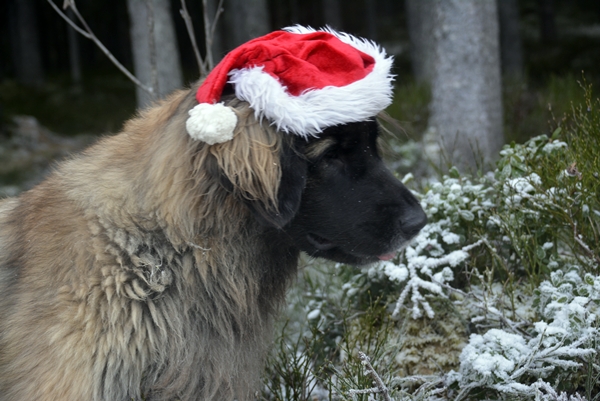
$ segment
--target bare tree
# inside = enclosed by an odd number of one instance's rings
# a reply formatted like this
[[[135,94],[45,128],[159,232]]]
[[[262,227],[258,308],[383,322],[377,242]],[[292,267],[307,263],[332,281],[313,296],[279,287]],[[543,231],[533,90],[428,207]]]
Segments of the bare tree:
[[[226,45],[230,49],[236,47],[245,42],[268,33],[271,29],[268,5],[266,0],[225,0],[224,4],[225,10],[224,15],[224,19],[229,39]]]
[[[428,146],[431,158],[442,167],[441,156],[445,155],[446,161],[464,170],[489,167],[504,143],[503,134],[498,20],[496,0],[434,0],[428,2],[432,8],[434,20],[433,29],[434,43],[431,114],[429,124],[428,136],[430,141],[434,138],[443,154],[431,153],[432,146]]]
[[[552,43],[557,41],[558,35],[556,21],[556,13],[554,5],[554,0],[538,0],[538,7],[540,22],[540,34],[542,42],[547,43]]]
[[[47,2],[57,13],[63,19],[78,33],[94,42],[116,67],[128,77],[138,87],[152,95],[157,92],[153,88],[143,84],[128,70],[123,66],[95,35],[83,17],[78,11],[75,0],[64,0],[63,7],[66,10],[76,17],[76,21],[70,18],[51,0],[47,0]]]
[[[127,0],[131,25],[130,29],[135,75],[141,82],[154,88],[157,99],[182,86],[183,82],[178,47],[172,18],[170,0]],[[138,107],[145,107],[154,100],[153,95],[137,87],[137,101]]]
[[[289,4],[290,12],[290,19],[293,24],[298,23],[299,23],[300,17],[300,7],[298,3],[298,0],[288,0]]]
[[[223,0],[205,0],[207,5],[204,13],[205,15],[205,30],[207,25],[211,28],[212,32],[210,47],[210,49],[207,43],[207,54],[211,54],[213,59],[213,64],[216,64],[223,56],[226,52],[223,37],[223,25],[215,25],[220,14],[219,10],[222,6]]]
[[[520,20],[517,0],[502,0],[498,2],[498,9],[500,28],[500,37],[501,59],[502,71],[505,77],[512,79],[522,79],[524,72],[523,54],[520,27]]]
[[[405,3],[407,18],[408,31],[410,40],[410,54],[413,73],[417,81],[430,83],[433,75],[434,58],[434,44],[433,27],[434,21],[433,10],[431,6],[431,0],[406,0]]]
[[[69,56],[71,78],[73,83],[77,88],[81,83],[82,76],[81,67],[80,54],[78,34],[74,28],[68,25],[67,38],[68,38]],[[68,16],[72,21],[76,18],[73,11],[70,7],[67,11]]]
[[[157,66],[157,59],[164,59],[165,57],[156,56],[164,50],[157,48],[155,34],[147,34],[150,77],[151,85],[144,84],[124,66],[113,55],[95,35],[84,18],[79,12],[76,5],[76,0],[64,0],[63,7],[70,14],[71,18],[64,12],[51,0],[46,0],[49,5],[68,23],[69,27],[96,44],[115,66],[135,84],[138,91],[143,91],[148,99],[156,99],[159,88],[159,78]],[[198,65],[201,77],[205,75],[214,66],[211,48],[216,30],[218,20],[223,10],[222,6],[223,0],[219,0],[214,13],[209,14],[207,0],[203,0],[203,11],[205,27],[205,40],[206,56],[204,60],[201,56],[196,41],[192,21],[187,9],[185,0],[181,0],[181,7],[180,13],[185,22]],[[146,4],[146,25],[148,33],[156,33],[155,29],[154,2],[149,0],[144,0]],[[157,0],[168,3],[169,0]],[[165,90],[162,94],[166,94],[170,90]],[[158,36],[164,31],[159,30]],[[163,84],[163,89],[168,86]],[[179,84],[173,87],[181,86]]]
[[[377,40],[377,28],[378,24],[377,17],[377,2],[373,0],[364,0],[365,10],[365,14],[367,37],[372,40]]]
[[[324,19],[326,24],[337,30],[342,30],[343,28],[341,9],[339,0],[322,0],[322,7]]]

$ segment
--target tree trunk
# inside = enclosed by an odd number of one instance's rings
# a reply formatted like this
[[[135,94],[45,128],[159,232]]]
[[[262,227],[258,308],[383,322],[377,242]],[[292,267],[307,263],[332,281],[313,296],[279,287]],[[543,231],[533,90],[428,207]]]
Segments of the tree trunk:
[[[70,70],[72,83],[76,88],[80,89],[81,81],[82,77],[80,57],[79,40],[79,34],[69,24],[67,28],[69,54]],[[75,20],[75,15],[71,8],[67,9],[67,14],[71,20]]]
[[[433,33],[434,23],[432,0],[406,0],[405,3],[407,18],[408,31],[410,40],[410,53],[412,69],[415,79],[419,82],[426,82],[430,83],[433,75],[434,57],[434,37]]]
[[[224,17],[222,13],[216,23],[217,23],[215,28],[212,45],[211,49],[206,49],[207,53],[209,50],[212,54],[215,65],[222,59],[226,52],[223,37],[223,33],[225,32],[224,25]],[[207,0],[207,6],[208,18],[211,24],[214,23],[214,18],[216,14],[219,0]],[[200,47],[203,45],[198,42],[198,46]]]
[[[340,2],[339,0],[322,0],[322,7],[323,15],[325,20],[325,24],[339,31],[343,30]]]
[[[36,21],[35,1],[31,0],[14,0],[9,3],[9,12],[12,16],[8,18],[12,22],[10,28],[13,35],[12,44],[13,59],[16,78],[21,84],[32,86],[41,86],[44,82],[44,73],[38,33],[38,25]]]
[[[372,40],[377,40],[377,28],[378,24],[377,17],[377,2],[374,0],[365,0],[364,5],[365,3],[365,12],[367,32],[367,37]]]
[[[558,36],[556,22],[556,15],[553,0],[538,0],[538,5],[540,21],[540,33],[541,39],[543,43],[554,43],[557,39]]]
[[[131,26],[130,30],[135,74],[138,79],[147,86],[153,86],[153,75],[156,74],[158,88],[155,97],[149,94],[141,88],[137,88],[137,103],[139,108],[146,107],[154,100],[162,97],[174,90],[182,86],[182,75],[179,55],[169,0],[127,0]],[[155,58],[156,64],[152,66],[151,57],[148,12],[148,1],[151,1],[152,11],[154,17],[153,24],[154,30]]]
[[[489,168],[503,145],[503,135],[500,62],[499,57],[499,40],[497,6],[495,0],[435,0],[430,3],[433,7],[434,18],[435,58],[432,82],[432,96],[429,136],[435,136],[442,152],[437,156],[430,151],[429,155],[442,169],[449,166],[445,162],[456,166],[463,171]]]
[[[524,72],[522,45],[520,29],[520,19],[517,0],[499,0],[498,7],[500,30],[500,42],[502,71],[504,76],[510,80],[518,80],[522,79]]]
[[[266,0],[225,0],[224,10],[224,19],[227,29],[229,39],[227,45],[228,49],[232,49],[250,40],[268,33],[270,30],[270,19]]]
[[[290,14],[290,20],[292,25],[294,24],[298,24],[300,21],[300,12],[298,2],[297,0],[289,0]]]
[[[271,31],[269,9],[268,10],[267,0],[242,0],[242,4],[244,5],[245,22],[246,30],[246,37],[238,44],[242,44],[248,40],[267,34]]]

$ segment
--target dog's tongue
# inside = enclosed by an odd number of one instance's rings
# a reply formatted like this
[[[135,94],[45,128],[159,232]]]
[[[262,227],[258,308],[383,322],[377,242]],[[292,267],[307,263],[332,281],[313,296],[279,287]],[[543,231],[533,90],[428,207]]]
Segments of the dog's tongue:
[[[385,261],[391,260],[391,259],[395,257],[396,253],[397,252],[393,252],[391,253],[380,255],[379,254],[378,259]]]

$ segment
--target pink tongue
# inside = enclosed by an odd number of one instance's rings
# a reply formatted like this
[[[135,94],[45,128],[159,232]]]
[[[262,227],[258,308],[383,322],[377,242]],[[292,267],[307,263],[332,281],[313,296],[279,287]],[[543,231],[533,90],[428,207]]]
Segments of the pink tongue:
[[[395,257],[396,253],[397,252],[387,253],[389,254],[380,255],[377,257],[381,260],[382,260],[386,261],[391,259]]]

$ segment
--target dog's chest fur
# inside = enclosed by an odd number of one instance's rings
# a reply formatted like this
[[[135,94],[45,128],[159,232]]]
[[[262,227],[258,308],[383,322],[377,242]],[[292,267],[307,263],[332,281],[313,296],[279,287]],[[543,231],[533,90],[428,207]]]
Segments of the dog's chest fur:
[[[236,224],[227,237],[200,237],[194,242],[175,244],[159,226],[149,230],[136,223],[122,229],[90,207],[81,211],[74,207],[58,216],[49,204],[42,205],[36,199],[57,199],[65,195],[47,193],[27,196],[21,201],[13,203],[11,213],[18,215],[39,207],[46,209],[40,220],[19,226],[9,223],[12,238],[27,242],[26,259],[15,256],[12,262],[21,269],[14,285],[21,287],[21,297],[0,313],[1,342],[19,345],[1,354],[0,400],[17,400],[20,393],[2,392],[2,387],[13,389],[11,382],[23,382],[26,375],[36,372],[37,376],[29,393],[41,400],[60,386],[65,387],[64,400],[166,400],[249,399],[259,379],[266,345],[271,335],[273,315],[284,298],[286,285],[295,273],[299,251],[279,235],[278,230],[263,228],[250,217]],[[48,244],[44,228],[51,228],[60,239],[70,233],[69,247],[61,250]],[[45,311],[34,327],[25,322],[41,311]],[[39,286],[57,289],[39,293]],[[70,387],[59,383],[69,377]],[[29,224],[35,225],[39,230],[30,230]]]
[[[227,238],[202,240],[175,248],[163,233],[130,233],[104,226],[94,241],[95,246],[103,247],[108,258],[97,270],[101,272],[99,294],[96,306],[101,321],[109,322],[108,342],[113,345],[108,356],[123,360],[121,368],[107,370],[103,374],[111,374],[102,382],[110,385],[97,389],[97,395],[108,400],[122,394],[134,395],[129,383],[121,382],[122,389],[112,388],[123,377],[130,379],[138,372],[143,372],[139,378],[141,395],[149,399],[229,399],[235,395],[242,397],[255,389],[261,370],[266,341],[271,335],[273,314],[284,297],[285,287],[297,264],[298,251],[283,242],[278,249],[272,246],[276,233],[265,230],[249,219],[240,230],[243,234]],[[242,252],[236,252],[235,242],[246,242]],[[249,377],[247,372],[255,372],[255,377]],[[139,356],[150,357],[146,362]]]

